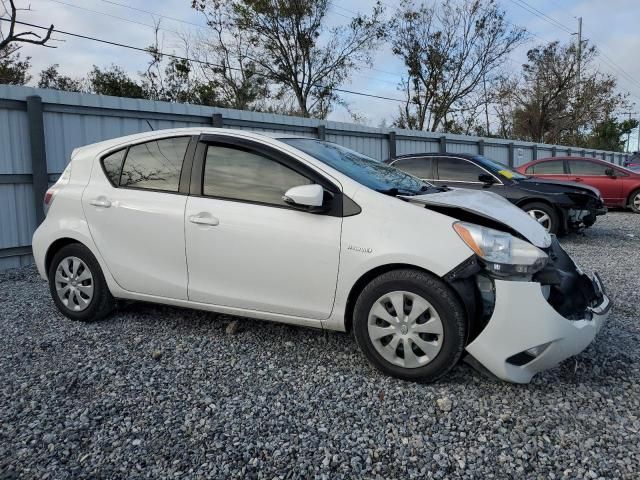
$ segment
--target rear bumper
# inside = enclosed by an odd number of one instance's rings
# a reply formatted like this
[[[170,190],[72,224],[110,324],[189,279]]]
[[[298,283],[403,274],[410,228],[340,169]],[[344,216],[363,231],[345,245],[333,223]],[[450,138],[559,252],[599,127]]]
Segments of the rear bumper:
[[[594,277],[593,284],[601,301],[597,306],[589,307],[584,319],[569,320],[558,313],[544,297],[540,283],[530,282],[495,280],[495,306],[493,314],[485,328],[466,348],[467,352],[492,373],[501,379],[516,383],[528,383],[535,374],[555,366],[564,360],[583,351],[595,338],[608,317],[611,305],[609,298],[605,294],[598,278]],[[522,364],[523,353],[537,347],[538,351],[523,357],[530,360]]]

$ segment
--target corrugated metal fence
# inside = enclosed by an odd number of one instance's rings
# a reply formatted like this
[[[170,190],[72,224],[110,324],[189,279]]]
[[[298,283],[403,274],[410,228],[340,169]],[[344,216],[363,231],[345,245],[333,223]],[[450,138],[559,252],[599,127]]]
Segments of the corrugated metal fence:
[[[327,139],[381,160],[397,154],[446,151],[484,154],[501,162],[516,166],[537,158],[566,155],[591,156],[619,164],[624,160],[625,154],[503,140],[383,128],[262,113],[209,107],[65,92],[35,88],[0,85],[0,270],[24,265],[31,261],[30,246],[32,233],[43,218],[42,200],[48,185],[55,181],[64,168],[74,148],[107,139],[149,130],[149,124],[155,129],[201,126],[219,126],[269,132],[290,133]]]

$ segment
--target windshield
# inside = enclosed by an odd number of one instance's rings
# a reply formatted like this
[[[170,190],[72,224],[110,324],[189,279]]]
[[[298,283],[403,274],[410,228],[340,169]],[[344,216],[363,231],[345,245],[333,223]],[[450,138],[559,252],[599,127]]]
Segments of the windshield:
[[[333,143],[314,139],[294,138],[281,138],[279,140],[296,148],[319,160],[359,183],[379,192],[394,195],[413,195],[427,193],[431,190],[439,191],[440,189],[396,168],[375,160],[367,156]]]
[[[487,169],[493,173],[507,179],[524,179],[528,178],[528,177],[512,169],[506,165],[491,159],[479,155],[474,158],[480,163]]]

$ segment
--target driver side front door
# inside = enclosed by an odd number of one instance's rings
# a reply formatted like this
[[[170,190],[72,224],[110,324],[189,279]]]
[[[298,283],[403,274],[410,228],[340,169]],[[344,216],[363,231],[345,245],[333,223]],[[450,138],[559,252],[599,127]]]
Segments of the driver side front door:
[[[313,213],[289,205],[281,198],[290,187],[319,182],[286,154],[265,153],[264,149],[235,145],[231,142],[201,142],[198,146],[192,174],[192,191],[187,201],[185,216],[186,247],[189,281],[188,290],[189,300],[203,303],[321,320],[329,317],[333,307],[338,271],[342,217],[331,212]]]

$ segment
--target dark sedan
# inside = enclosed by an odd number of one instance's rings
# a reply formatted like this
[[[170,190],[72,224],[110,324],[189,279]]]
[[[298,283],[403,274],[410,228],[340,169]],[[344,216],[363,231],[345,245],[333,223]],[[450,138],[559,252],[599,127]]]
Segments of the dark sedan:
[[[606,214],[606,208],[597,189],[567,182],[534,179],[521,174],[503,164],[479,155],[451,153],[425,153],[399,156],[384,162],[436,185],[492,191],[503,196],[533,217],[551,233],[561,234],[582,229],[594,224],[596,216]]]

